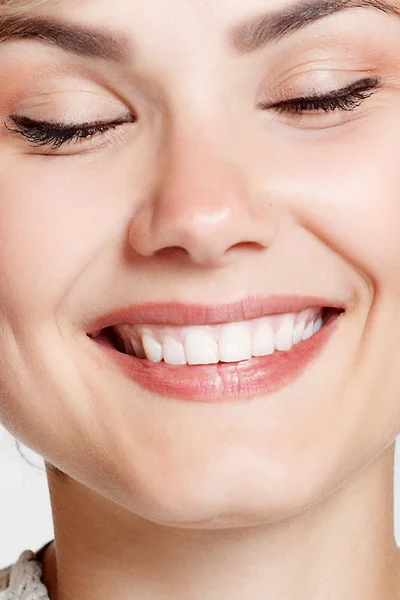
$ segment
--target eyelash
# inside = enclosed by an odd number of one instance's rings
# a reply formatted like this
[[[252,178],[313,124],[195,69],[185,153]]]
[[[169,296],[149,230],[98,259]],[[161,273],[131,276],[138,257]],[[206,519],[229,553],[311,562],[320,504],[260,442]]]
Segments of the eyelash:
[[[57,151],[63,144],[91,138],[98,134],[103,134],[118,127],[128,122],[135,122],[133,117],[131,121],[126,119],[116,120],[108,123],[100,122],[87,123],[78,125],[66,125],[61,123],[41,121],[37,121],[23,116],[11,115],[11,119],[16,127],[5,126],[13,133],[21,135],[26,139],[31,142],[34,147],[47,147],[52,151]]]
[[[70,126],[64,124],[33,120],[24,116],[12,115],[11,119],[16,127],[6,127],[12,132],[22,136],[29,141],[35,147],[45,147],[54,152],[65,144],[91,138],[98,134],[103,134],[128,122],[135,122],[135,117],[130,120],[116,120],[108,123],[98,122]],[[355,110],[362,102],[373,94],[380,84],[380,79],[369,77],[324,95],[313,94],[309,96],[289,99],[274,104],[262,103],[261,108],[274,110],[279,113],[298,114],[317,112],[350,111]]]
[[[267,109],[272,109],[279,113],[292,113],[297,114],[317,112],[332,112],[337,110],[346,111],[352,111],[359,107],[363,100],[369,98],[380,85],[380,81],[378,78],[368,77],[347,86],[323,95],[315,94],[308,96],[285,100],[277,103],[272,104],[262,103],[262,108]]]

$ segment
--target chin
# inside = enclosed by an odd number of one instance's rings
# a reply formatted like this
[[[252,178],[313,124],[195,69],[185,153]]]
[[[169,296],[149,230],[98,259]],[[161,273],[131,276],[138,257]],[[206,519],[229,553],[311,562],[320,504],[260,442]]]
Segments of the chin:
[[[261,459],[250,463],[243,458],[240,466],[237,460],[209,464],[205,462],[201,471],[191,470],[171,471],[168,476],[161,472],[152,472],[139,481],[134,477],[131,489],[121,491],[119,501],[124,507],[147,520],[165,526],[192,529],[210,529],[237,528],[271,524],[290,518],[302,512],[323,498],[329,489],[334,489],[338,482],[324,479],[320,464],[300,464],[293,460],[291,464],[277,464],[272,468],[261,464]],[[125,484],[130,478],[125,477]],[[271,464],[270,460],[264,462]]]

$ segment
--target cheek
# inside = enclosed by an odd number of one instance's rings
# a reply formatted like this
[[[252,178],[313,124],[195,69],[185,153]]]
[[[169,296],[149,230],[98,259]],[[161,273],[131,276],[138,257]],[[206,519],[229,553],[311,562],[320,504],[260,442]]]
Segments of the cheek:
[[[33,309],[47,313],[63,297],[110,242],[117,237],[121,224],[121,213],[116,206],[115,174],[111,173],[99,181],[99,165],[94,163],[78,168],[60,158],[28,157],[18,157],[18,167],[4,168],[0,174],[0,271],[3,284],[0,289],[0,300],[3,306],[23,306],[23,310]]]
[[[296,170],[288,185],[293,187],[294,209],[304,225],[319,237],[322,242],[377,285],[397,290],[400,298],[400,154],[400,114],[395,121],[387,117],[372,125],[364,125],[364,131],[360,130],[360,125],[344,138],[336,141],[310,144],[308,151],[303,153],[304,159],[294,161]]]

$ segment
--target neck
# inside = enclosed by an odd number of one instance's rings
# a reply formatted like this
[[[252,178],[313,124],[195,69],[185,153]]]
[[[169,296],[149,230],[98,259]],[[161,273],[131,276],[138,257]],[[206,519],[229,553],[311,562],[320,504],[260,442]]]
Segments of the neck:
[[[47,473],[53,512],[55,542],[48,548],[43,559],[43,580],[49,591],[51,600],[84,600],[92,596],[100,600],[173,600],[177,598],[215,600],[228,597],[232,600],[276,598],[282,599],[315,600],[328,597],[332,600],[391,600],[400,593],[400,560],[393,534],[393,482],[394,448],[393,443],[380,456],[323,501],[289,520],[243,529],[209,530],[174,528],[151,523],[127,511],[47,465]]]

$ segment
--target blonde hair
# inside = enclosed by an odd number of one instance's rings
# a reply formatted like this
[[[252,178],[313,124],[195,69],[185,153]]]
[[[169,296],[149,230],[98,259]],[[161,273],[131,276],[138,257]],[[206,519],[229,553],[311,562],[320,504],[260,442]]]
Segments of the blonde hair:
[[[25,12],[31,8],[37,7],[49,1],[50,0],[0,0],[0,18],[3,16],[7,16],[21,13]]]

